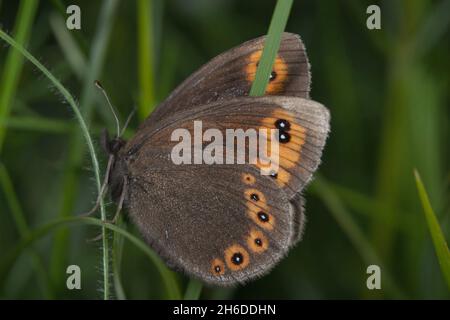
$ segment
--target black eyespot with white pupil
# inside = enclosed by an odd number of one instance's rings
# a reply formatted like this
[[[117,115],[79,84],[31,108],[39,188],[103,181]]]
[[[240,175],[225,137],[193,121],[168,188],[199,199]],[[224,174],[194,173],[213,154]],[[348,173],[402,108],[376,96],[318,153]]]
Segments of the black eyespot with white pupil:
[[[277,75],[278,74],[274,71],[272,71],[269,78],[269,81],[272,81],[276,79]]]
[[[217,264],[214,268],[214,269],[216,273],[220,273],[221,271],[221,267],[218,265]]]
[[[277,178],[278,174],[276,172],[272,171],[270,174],[271,177],[273,178]]]
[[[262,240],[260,238],[256,238],[254,241],[257,246],[261,247],[262,245]]]
[[[291,130],[290,129],[290,125],[289,121],[288,121],[284,119],[277,119],[275,123],[275,127],[280,130],[287,131]]]
[[[260,221],[264,222],[268,222],[269,221],[269,217],[268,214],[265,213],[265,212],[259,211],[261,212],[257,212],[259,213],[257,214]]]
[[[250,198],[255,201],[259,201],[259,196],[257,194],[253,193],[254,194],[251,194]]]
[[[239,265],[243,263],[244,259],[243,255],[239,252],[235,252],[231,258],[232,263],[236,265]]]
[[[284,143],[286,143],[290,141],[290,136],[287,132],[281,131],[279,133],[279,142]]]

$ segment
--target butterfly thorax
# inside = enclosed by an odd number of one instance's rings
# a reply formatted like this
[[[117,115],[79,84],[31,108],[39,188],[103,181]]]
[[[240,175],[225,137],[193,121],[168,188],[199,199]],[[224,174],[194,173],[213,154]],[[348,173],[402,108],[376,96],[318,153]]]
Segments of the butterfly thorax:
[[[118,203],[124,189],[124,185],[128,171],[127,167],[126,162],[121,156],[117,154],[113,154],[113,160],[110,171],[109,176],[108,183],[112,200],[116,203]]]
[[[128,172],[126,162],[120,154],[120,152],[126,144],[126,140],[119,137],[114,138],[110,140],[108,131],[104,130],[101,136],[101,143],[103,150],[107,153],[109,157],[111,162],[109,170],[108,186],[109,186],[111,197],[114,202],[118,203],[123,191],[124,184],[125,178]]]

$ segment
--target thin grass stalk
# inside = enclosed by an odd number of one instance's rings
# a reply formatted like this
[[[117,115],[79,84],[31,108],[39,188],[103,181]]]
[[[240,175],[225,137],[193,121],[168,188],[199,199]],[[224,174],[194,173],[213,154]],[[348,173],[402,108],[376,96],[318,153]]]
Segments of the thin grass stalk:
[[[133,244],[141,251],[145,254],[156,268],[164,283],[168,298],[173,299],[181,299],[181,293],[173,272],[169,270],[161,260],[158,255],[151,250],[147,244],[127,231],[113,224],[105,222],[99,219],[87,217],[70,217],[55,220],[36,228],[23,240],[6,253],[0,264],[0,289],[4,282],[4,277],[8,274],[14,263],[25,250],[39,240],[62,228],[67,228],[68,226],[85,225],[91,225],[107,229],[122,236]]]
[[[97,31],[92,42],[93,44],[90,53],[87,71],[83,85],[80,103],[80,110],[85,120],[84,121],[89,124],[92,116],[93,102],[95,95],[94,81],[99,78],[104,62],[108,43],[118,2],[118,0],[105,0],[102,5],[97,27]],[[81,167],[83,162],[83,141],[78,131],[74,131],[70,139],[70,147],[67,161],[67,165],[64,170],[63,187],[63,201],[59,217],[67,217],[73,214],[73,208],[78,186],[78,171]],[[54,243],[55,243],[52,257],[51,270],[54,281],[60,282],[66,261],[66,257],[68,238],[68,234],[65,230],[56,235]],[[110,291],[110,274],[109,243],[106,229],[102,229],[102,254],[103,286],[102,290],[104,300],[109,299]],[[107,220],[106,213],[103,205],[100,210],[102,220]]]
[[[98,192],[100,192],[101,185],[99,163],[95,151],[94,145],[90,136],[89,131],[80,111],[73,97],[61,83],[37,60],[22,46],[2,30],[0,28],[0,38],[1,38],[18,51],[33,64],[44,74],[67,101],[75,114],[81,128],[81,131],[85,139],[90,155],[96,183]],[[103,202],[101,202],[100,206],[102,214],[102,218],[105,216],[105,212]]]

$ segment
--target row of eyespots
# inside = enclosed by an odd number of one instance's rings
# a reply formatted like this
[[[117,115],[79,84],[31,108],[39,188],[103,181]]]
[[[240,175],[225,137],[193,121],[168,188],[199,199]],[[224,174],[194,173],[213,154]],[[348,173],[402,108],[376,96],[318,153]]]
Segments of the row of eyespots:
[[[224,252],[224,256],[226,263],[227,267],[232,271],[237,271],[245,268],[249,265],[250,261],[250,257],[248,251],[242,246],[238,244],[234,244],[226,248]],[[261,253],[268,249],[269,244],[267,239],[261,231],[255,229],[251,229],[246,239],[246,244],[252,251],[256,253]],[[216,258],[212,260],[211,271],[212,273],[218,276],[225,274],[225,264],[220,258]]]
[[[220,259],[216,258],[217,259],[213,259],[211,267],[211,272],[216,275],[223,275],[225,272],[225,266],[224,262]]]
[[[261,231],[255,229],[251,229],[250,233],[247,239],[247,245],[253,252],[260,253],[261,253],[268,249],[269,243],[267,239]]]
[[[294,115],[290,112],[281,108],[278,108],[273,111],[272,115],[261,120],[261,126],[266,128],[279,130],[278,135],[279,146],[278,155],[278,170],[270,172],[270,177],[272,177],[280,187],[284,187],[289,183],[291,176],[289,169],[298,167],[298,165],[301,160],[301,149],[305,142],[306,130],[301,126],[295,122]],[[257,167],[261,169],[268,169],[267,166],[261,163],[257,163]],[[270,142],[272,136],[268,136],[267,139]],[[271,157],[275,156],[277,155],[271,153]],[[268,147],[271,147],[270,143],[268,143]]]
[[[291,130],[290,129],[290,124],[287,120],[283,119],[279,119],[275,121],[275,126],[279,131],[279,142],[282,143],[286,143],[290,141],[290,135],[287,131]]]
[[[265,196],[258,190],[253,188],[249,188],[244,191],[245,198],[247,199],[247,212],[250,216],[256,223],[264,228],[269,230],[273,229],[274,223],[274,219],[267,211],[268,208]],[[252,184],[257,180],[251,174],[245,173],[243,176],[243,180],[250,181],[254,181],[251,183],[246,184]]]
[[[242,173],[242,182],[245,184],[250,185],[254,184],[256,180],[254,176],[248,173],[244,173],[243,175]]]
[[[269,212],[265,196],[258,190],[253,188],[249,188],[244,191],[244,195],[247,201],[247,214],[252,220],[255,223],[262,228],[268,230],[272,230],[275,224],[275,218]]]
[[[248,251],[240,245],[234,244],[227,248],[224,252],[224,257],[228,268],[233,271],[241,270],[247,267],[250,262],[250,257]],[[269,246],[268,240],[262,232],[252,227],[245,241],[247,246],[252,252],[261,253],[265,251]],[[267,208],[265,196],[258,189],[245,189],[245,196],[247,200],[256,203],[260,202],[260,206]],[[266,227],[273,228],[273,224],[268,224],[274,220],[271,215],[262,210],[254,210],[250,213],[254,220],[258,221],[258,224],[266,225]],[[212,273],[218,276],[225,274],[225,263],[220,259],[216,258],[212,260],[211,271]],[[250,185],[254,184],[256,180],[254,176],[248,173],[244,173],[242,176],[242,181],[246,184]],[[247,204],[250,209],[255,209],[251,205]]]
[[[270,230],[274,228],[274,219],[272,215],[267,212],[267,205],[265,197],[259,190],[250,188],[245,190],[244,194],[247,201],[247,213],[256,224],[265,229]],[[233,245],[225,250],[225,260],[229,268],[234,271],[245,268],[250,262],[248,253],[241,245]],[[260,253],[267,250],[269,243],[267,239],[261,231],[252,228],[246,241],[249,248],[256,253]],[[278,118],[273,124],[279,131],[278,141],[283,144],[290,142],[291,136],[288,131],[291,129],[291,123],[287,120],[283,118]],[[217,275],[222,275],[225,271],[225,265],[221,259],[214,259],[212,263],[212,272]],[[256,181],[255,177],[247,172],[242,175],[242,182],[247,185],[253,185]],[[274,179],[278,179],[278,172],[271,172],[270,177]],[[282,180],[288,180],[289,174],[282,171]],[[271,75],[271,80],[275,80],[277,73]],[[295,159],[297,155],[290,155]]]

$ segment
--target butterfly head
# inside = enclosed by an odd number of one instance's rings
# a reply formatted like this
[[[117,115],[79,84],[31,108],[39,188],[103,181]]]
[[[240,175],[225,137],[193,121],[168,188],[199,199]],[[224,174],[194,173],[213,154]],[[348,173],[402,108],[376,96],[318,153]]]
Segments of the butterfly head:
[[[119,137],[114,137],[116,138],[111,139],[107,130],[105,129],[104,129],[101,135],[101,140],[100,140],[103,150],[109,155],[117,156],[117,155],[126,143],[127,142],[123,139]]]

